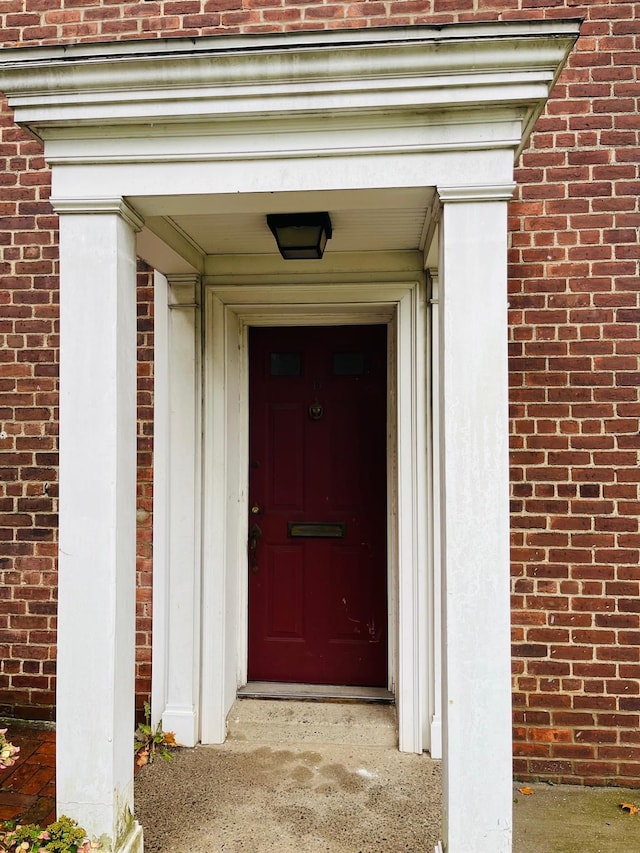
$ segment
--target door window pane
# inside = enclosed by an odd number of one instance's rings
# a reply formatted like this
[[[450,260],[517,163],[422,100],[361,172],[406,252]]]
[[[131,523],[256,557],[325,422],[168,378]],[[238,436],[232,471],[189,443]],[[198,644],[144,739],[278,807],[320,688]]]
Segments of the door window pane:
[[[301,376],[302,361],[300,353],[292,352],[270,352],[270,372],[271,376]]]
[[[364,372],[364,353],[360,352],[339,352],[333,354],[333,374],[337,376],[361,376]]]

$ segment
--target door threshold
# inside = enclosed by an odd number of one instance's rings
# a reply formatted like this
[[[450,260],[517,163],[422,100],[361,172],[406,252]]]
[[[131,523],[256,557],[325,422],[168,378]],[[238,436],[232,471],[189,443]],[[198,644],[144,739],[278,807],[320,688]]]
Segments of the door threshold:
[[[295,700],[318,701],[353,701],[386,704],[394,704],[395,700],[394,696],[388,689],[376,687],[292,683],[280,682],[253,681],[238,689],[237,694],[238,698]]]

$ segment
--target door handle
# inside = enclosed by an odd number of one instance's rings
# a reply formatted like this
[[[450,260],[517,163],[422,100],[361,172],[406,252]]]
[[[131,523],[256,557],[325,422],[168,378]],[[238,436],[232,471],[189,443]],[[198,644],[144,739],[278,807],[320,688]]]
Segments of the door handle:
[[[257,547],[258,539],[262,536],[262,531],[258,524],[254,522],[249,531],[249,540],[248,544],[249,560],[251,570],[254,574],[258,574],[259,568],[257,562]]]

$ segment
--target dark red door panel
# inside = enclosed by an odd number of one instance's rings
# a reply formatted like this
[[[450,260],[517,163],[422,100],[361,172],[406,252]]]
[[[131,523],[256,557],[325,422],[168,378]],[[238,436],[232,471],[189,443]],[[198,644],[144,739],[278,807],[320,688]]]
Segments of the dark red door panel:
[[[384,686],[387,682],[386,466],[386,326],[343,326],[337,327],[254,328],[250,330],[250,526],[254,533],[249,563],[249,680]]]

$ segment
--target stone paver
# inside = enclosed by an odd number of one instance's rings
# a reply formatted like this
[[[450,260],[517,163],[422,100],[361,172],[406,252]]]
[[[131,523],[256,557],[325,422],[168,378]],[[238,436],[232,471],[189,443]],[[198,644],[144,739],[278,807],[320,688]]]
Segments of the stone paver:
[[[10,727],[7,736],[12,743],[21,748],[16,764],[0,773],[0,819],[45,825],[55,820],[55,732],[48,730],[32,728]]]

